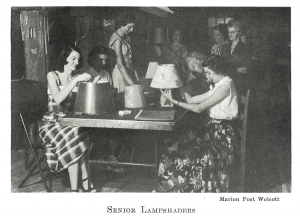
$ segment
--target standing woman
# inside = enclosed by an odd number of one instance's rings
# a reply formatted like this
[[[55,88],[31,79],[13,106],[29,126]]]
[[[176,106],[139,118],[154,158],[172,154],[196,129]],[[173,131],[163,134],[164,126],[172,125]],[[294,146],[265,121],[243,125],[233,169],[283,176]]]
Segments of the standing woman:
[[[175,29],[172,36],[172,40],[171,49],[172,53],[171,60],[173,64],[174,64],[183,83],[186,84],[189,76],[189,72],[186,67],[185,60],[187,58],[188,54],[186,47],[182,43],[182,39],[183,39],[181,30]]]
[[[116,57],[116,64],[112,72],[112,76],[114,87],[118,89],[118,95],[119,101],[123,102],[125,86],[133,85],[139,81],[138,73],[134,70],[132,62],[132,49],[130,43],[131,41],[128,34],[133,31],[136,21],[135,13],[125,12],[116,20],[116,31],[112,35],[109,41],[109,47],[115,51]]]
[[[56,71],[52,71],[47,74],[49,100],[48,104],[49,112],[45,115],[43,120],[45,121],[40,128],[40,136],[45,144],[45,152],[50,170],[53,172],[59,172],[68,168],[71,186],[71,192],[78,192],[78,184],[79,170],[81,169],[81,184],[84,191],[88,191],[88,177],[86,165],[86,151],[90,145],[89,136],[81,127],[60,126],[57,120],[57,116],[58,112],[68,112],[71,110],[74,103],[74,96],[72,92],[78,82],[87,81],[92,77],[88,74],[84,73],[75,77],[71,74],[75,71],[80,59],[80,52],[77,48],[66,46],[63,50],[58,59]],[[91,192],[96,192],[96,189],[92,188]]]
[[[226,24],[218,24],[218,25],[213,27],[212,30],[212,36],[215,43],[212,47],[211,50],[211,54],[214,55],[218,55],[222,56],[226,58],[229,58],[230,55],[229,50],[229,46],[223,46],[225,45],[229,45],[228,33],[227,31]]]
[[[182,31],[180,30],[176,30],[173,32],[172,39],[172,45],[171,43],[172,51],[175,53],[184,60],[187,58],[188,53],[186,48],[182,43]]]

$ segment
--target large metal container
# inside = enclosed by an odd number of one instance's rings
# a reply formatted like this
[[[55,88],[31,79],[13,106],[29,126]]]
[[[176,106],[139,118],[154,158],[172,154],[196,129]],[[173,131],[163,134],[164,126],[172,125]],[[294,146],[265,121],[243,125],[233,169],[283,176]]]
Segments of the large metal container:
[[[88,82],[81,82],[79,86],[76,100],[74,108],[74,112],[93,115],[114,112],[115,110],[115,106],[111,88],[109,82],[94,83]]]

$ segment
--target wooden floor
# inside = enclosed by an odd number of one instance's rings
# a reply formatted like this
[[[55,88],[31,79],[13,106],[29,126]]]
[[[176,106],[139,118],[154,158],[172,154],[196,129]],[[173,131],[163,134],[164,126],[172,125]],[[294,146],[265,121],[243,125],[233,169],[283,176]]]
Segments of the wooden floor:
[[[155,188],[155,179],[154,168],[128,167],[123,167],[124,171],[123,173],[119,173],[108,170],[108,171],[102,167],[91,165],[91,171],[93,175],[93,182],[98,192],[152,192]],[[23,188],[18,188],[18,186],[25,177],[30,170],[25,170],[24,161],[24,150],[17,151],[13,150],[11,152],[11,193],[23,192],[27,193],[34,192],[46,192],[46,191],[42,182],[36,183],[41,179],[39,174],[36,174],[28,179]],[[67,170],[61,173],[56,175],[52,181],[52,192],[70,192],[70,187],[68,175]],[[41,168],[46,169],[46,164],[44,161]],[[44,171],[45,176],[49,171]],[[48,180],[47,182],[48,186],[50,183]]]

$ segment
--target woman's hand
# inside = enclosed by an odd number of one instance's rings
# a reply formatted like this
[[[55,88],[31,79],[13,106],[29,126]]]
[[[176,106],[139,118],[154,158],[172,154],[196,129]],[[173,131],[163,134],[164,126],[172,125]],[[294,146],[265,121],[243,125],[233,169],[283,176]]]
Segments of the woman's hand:
[[[173,98],[172,99],[172,95],[166,93],[170,93],[172,91],[169,89],[163,89],[165,90],[161,89],[160,90],[163,96],[167,97],[165,98],[167,99],[171,102],[174,103],[175,102]]]
[[[84,74],[81,74],[76,77],[75,78],[76,81],[79,82],[85,82],[89,80],[90,80],[91,76],[91,75],[87,73],[82,73]]]

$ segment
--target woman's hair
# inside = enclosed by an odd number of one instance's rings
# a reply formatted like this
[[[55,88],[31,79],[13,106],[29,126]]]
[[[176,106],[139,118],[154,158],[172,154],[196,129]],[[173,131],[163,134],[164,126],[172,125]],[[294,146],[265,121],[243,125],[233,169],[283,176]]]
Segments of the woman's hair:
[[[179,32],[180,34],[180,42],[183,41],[184,37],[184,35],[183,37],[184,33],[182,29],[177,28],[172,31],[172,36],[170,37],[173,37],[175,33],[175,32]]]
[[[208,57],[200,52],[195,51],[190,53],[189,53],[185,61],[186,61],[187,64],[190,60],[194,59],[200,62],[202,62]]]
[[[115,28],[118,29],[123,26],[125,26],[130,23],[136,23],[136,16],[134,12],[128,12],[128,11],[123,13],[116,19],[115,24]]]
[[[228,31],[226,25],[227,24],[218,24],[218,25],[213,27],[212,30],[212,31],[217,30],[219,30],[222,35],[224,39],[224,40],[228,39]]]
[[[212,55],[210,56],[204,60],[203,65],[203,67],[207,67],[213,71],[216,73],[214,74],[224,75],[228,75],[229,73],[228,68],[228,64],[222,56],[216,55]]]
[[[73,50],[79,53],[80,55],[79,63],[77,67],[78,69],[82,65],[82,61],[81,52],[79,49],[79,48],[68,45],[63,48],[63,49],[57,60],[56,69],[54,69],[60,72],[63,72],[64,70],[64,65],[68,64],[67,59]]]
[[[100,54],[104,54],[107,55],[108,53],[108,49],[102,45],[97,45],[99,46],[94,47],[88,55],[88,64],[93,67],[96,62],[100,60],[98,60]]]

